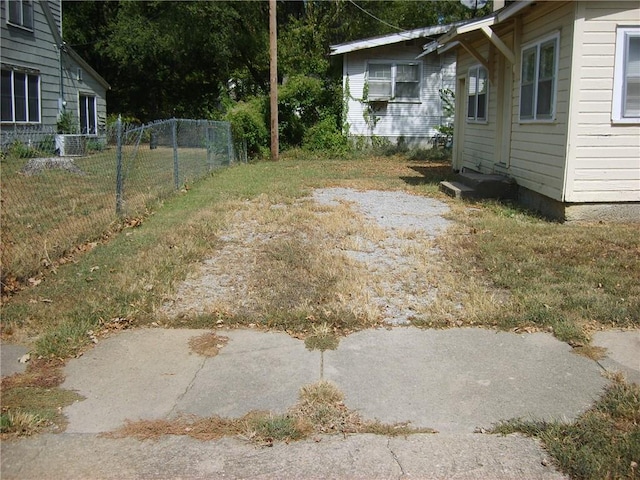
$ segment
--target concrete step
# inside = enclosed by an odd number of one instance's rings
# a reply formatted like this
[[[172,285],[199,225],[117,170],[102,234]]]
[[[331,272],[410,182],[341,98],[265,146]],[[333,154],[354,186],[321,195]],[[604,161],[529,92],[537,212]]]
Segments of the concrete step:
[[[505,176],[493,174],[484,174],[473,172],[465,172],[457,175],[456,181],[467,186],[475,190],[475,198],[517,199],[518,184],[512,179]]]
[[[474,188],[466,185],[460,182],[452,181],[441,181],[439,187],[440,191],[454,198],[463,199],[467,199],[476,198],[476,192]]]

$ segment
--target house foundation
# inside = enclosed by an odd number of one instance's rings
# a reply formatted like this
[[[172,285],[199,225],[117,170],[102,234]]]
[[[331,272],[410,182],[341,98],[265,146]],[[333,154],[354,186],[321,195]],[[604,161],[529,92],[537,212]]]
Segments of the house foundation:
[[[523,205],[542,214],[547,217],[565,222],[589,222],[640,223],[640,202],[610,203],[566,203],[555,200],[521,186],[518,190],[518,202]]]

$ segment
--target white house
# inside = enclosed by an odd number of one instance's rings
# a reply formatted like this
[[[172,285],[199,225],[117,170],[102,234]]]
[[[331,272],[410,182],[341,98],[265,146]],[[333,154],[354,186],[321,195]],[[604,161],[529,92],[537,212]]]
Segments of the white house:
[[[343,56],[343,84],[350,136],[370,138],[374,136],[384,138],[394,143],[401,141],[410,146],[427,146],[437,132],[434,127],[452,121],[443,112],[440,90],[445,89],[455,90],[455,52],[440,55],[435,51],[423,50],[422,45],[449,30],[452,25],[439,25],[350,42],[331,46],[331,56]]]
[[[640,221],[640,3],[633,1],[546,1],[517,0],[496,11],[492,15],[453,28],[438,40],[440,53],[457,52],[457,90],[453,158],[453,168],[458,171],[505,175],[519,184],[519,199],[524,203],[553,216],[567,220],[596,219]]]

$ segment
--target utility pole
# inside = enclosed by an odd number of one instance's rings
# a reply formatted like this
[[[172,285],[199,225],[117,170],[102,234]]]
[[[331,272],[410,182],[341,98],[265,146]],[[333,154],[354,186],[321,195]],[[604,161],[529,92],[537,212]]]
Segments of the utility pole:
[[[277,64],[277,31],[276,0],[269,0],[269,22],[270,44],[270,107],[271,113],[270,117],[271,135],[271,159],[277,162],[279,155],[279,143],[278,120],[278,87]]]

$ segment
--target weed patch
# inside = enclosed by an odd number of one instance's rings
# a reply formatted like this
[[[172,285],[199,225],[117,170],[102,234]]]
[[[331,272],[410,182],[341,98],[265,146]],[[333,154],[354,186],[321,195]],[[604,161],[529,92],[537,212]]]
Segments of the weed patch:
[[[554,459],[558,467],[572,478],[583,480],[601,480],[615,478],[636,479],[639,473],[640,445],[640,385],[628,383],[617,377],[594,406],[578,418],[575,422],[568,424],[552,422],[514,420],[500,424],[493,429],[493,433],[506,434],[516,432],[539,438]]]
[[[114,438],[133,437],[143,440],[148,439],[156,439],[164,435],[187,435],[200,440],[209,440],[221,438],[225,436],[237,436],[258,445],[268,446],[276,442],[289,442],[305,439],[313,435],[326,434],[370,433],[389,436],[406,435],[417,433],[435,433],[433,429],[413,428],[407,423],[402,423],[389,425],[374,421],[363,420],[358,413],[350,410],[344,404],[344,396],[334,384],[326,381],[321,381],[301,388],[297,404],[284,414],[275,414],[268,412],[251,412],[239,419],[228,419],[217,417],[200,418],[195,416],[181,417],[170,420],[145,420],[127,423],[120,429],[107,435]]]
[[[26,436],[46,431],[63,431],[67,422],[61,411],[63,407],[83,398],[76,393],[58,388],[63,379],[60,362],[36,360],[28,368],[25,373],[4,377],[1,384],[0,438],[4,439],[17,436]]]

